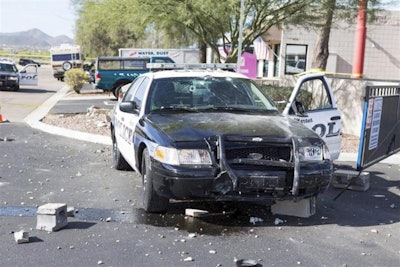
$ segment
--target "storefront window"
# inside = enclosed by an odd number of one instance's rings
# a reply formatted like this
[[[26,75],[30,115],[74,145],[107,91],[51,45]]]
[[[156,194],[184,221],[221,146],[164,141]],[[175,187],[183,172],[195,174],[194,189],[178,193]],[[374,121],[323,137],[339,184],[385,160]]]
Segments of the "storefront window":
[[[287,44],[286,46],[285,69],[285,74],[295,74],[303,72],[306,70],[307,47],[307,45],[299,45]]]

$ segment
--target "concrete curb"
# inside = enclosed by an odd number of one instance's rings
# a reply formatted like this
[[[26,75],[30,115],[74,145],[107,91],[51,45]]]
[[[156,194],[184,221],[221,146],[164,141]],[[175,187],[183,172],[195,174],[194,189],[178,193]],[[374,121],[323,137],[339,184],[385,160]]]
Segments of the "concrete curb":
[[[69,89],[66,85],[62,88],[58,92],[48,99],[40,106],[28,115],[24,120],[30,127],[44,131],[49,133],[79,140],[102,144],[107,145],[112,145],[111,138],[106,136],[88,133],[77,131],[59,127],[54,126],[43,123],[41,121],[58,101],[65,96]]]

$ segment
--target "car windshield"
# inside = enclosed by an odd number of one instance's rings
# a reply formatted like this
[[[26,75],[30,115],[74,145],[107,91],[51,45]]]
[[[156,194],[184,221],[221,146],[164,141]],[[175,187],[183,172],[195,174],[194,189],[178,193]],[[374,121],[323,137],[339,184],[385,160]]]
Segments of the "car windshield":
[[[0,63],[0,71],[9,72],[17,72],[17,71],[16,67],[12,64],[10,64]]]
[[[276,112],[277,109],[274,103],[261,92],[251,80],[240,78],[224,78],[207,76],[205,77],[180,77],[160,79],[155,80],[150,89],[147,111],[181,111],[185,110],[204,111],[227,111],[254,112]]]

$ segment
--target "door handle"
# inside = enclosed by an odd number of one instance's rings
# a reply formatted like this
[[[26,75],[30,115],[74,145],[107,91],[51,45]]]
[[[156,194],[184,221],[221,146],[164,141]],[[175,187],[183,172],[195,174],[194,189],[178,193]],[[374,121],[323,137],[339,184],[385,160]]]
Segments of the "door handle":
[[[339,120],[342,118],[339,116],[334,116],[330,118],[333,122],[335,120]]]

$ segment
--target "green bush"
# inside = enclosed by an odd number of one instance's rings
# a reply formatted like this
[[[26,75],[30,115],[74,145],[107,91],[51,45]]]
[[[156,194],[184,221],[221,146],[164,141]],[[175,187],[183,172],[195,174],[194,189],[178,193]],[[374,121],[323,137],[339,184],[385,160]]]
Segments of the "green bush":
[[[69,87],[69,88],[74,90],[75,92],[79,94],[83,86],[86,82],[88,77],[87,76],[83,69],[74,68],[69,70],[64,73],[64,80]]]

